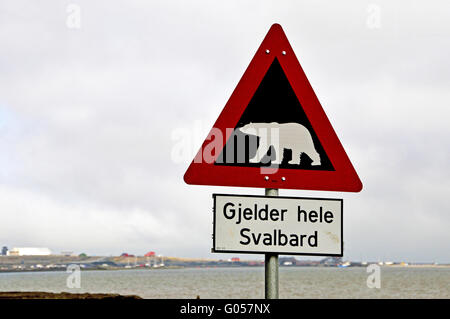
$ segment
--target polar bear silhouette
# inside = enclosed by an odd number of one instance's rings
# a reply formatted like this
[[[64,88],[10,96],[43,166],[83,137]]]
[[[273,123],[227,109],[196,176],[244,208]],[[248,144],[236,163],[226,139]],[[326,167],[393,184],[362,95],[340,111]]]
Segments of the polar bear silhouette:
[[[259,146],[254,157],[249,160],[250,163],[260,163],[261,159],[265,156],[271,147],[274,147],[276,153],[275,158],[271,160],[271,164],[281,164],[283,157],[283,149],[292,149],[292,159],[287,163],[290,164],[299,165],[301,160],[300,153],[304,153],[309,156],[312,161],[311,165],[316,166],[321,165],[321,161],[320,156],[316,150],[311,136],[307,128],[300,124],[296,123],[288,123],[280,124],[276,122],[270,123],[250,123],[238,128],[242,133],[259,137]]]

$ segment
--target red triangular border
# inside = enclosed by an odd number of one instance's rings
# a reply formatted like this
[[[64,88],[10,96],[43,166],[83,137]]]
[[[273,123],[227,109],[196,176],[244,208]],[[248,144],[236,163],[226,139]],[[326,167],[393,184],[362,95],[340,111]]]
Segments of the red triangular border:
[[[362,190],[362,184],[327,117],[291,47],[282,27],[278,24],[273,24],[218,118],[211,131],[197,154],[196,159],[200,158],[206,145],[210,143],[211,134],[214,129],[220,129],[224,135],[223,146],[233,131],[225,128],[235,128],[243,113],[261,82],[274,59],[277,58],[318,138],[336,171],[303,170],[297,169],[279,169],[273,174],[263,174],[260,168],[252,167],[213,165],[215,162],[209,163],[192,161],[184,176],[185,182],[189,184],[248,187],[320,190],[327,191],[339,191],[358,192]],[[216,159],[221,152],[216,152]]]

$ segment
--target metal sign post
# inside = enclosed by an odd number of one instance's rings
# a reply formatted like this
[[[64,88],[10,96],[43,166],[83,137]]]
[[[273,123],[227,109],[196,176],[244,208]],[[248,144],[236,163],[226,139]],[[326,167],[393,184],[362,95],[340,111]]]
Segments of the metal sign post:
[[[278,254],[270,253],[266,253],[265,256],[265,299],[279,299],[279,265]],[[265,193],[266,196],[278,196],[278,189],[274,189],[266,188]]]

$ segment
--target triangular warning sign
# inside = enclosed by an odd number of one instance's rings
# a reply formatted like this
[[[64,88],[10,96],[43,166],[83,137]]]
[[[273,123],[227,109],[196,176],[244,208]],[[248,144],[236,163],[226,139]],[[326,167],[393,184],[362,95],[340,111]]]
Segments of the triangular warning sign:
[[[189,184],[318,190],[359,192],[362,188],[362,184],[318,100],[291,47],[280,25],[273,24],[244,74],[196,156],[185,173],[184,180]]]

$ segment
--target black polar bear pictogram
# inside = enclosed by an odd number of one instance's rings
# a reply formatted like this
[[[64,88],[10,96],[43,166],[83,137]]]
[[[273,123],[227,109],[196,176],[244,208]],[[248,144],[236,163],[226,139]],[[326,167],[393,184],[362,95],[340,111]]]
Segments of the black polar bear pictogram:
[[[250,123],[236,129],[245,134],[257,136],[260,140],[256,153],[249,161],[251,163],[260,163],[271,147],[273,147],[275,151],[275,158],[272,157],[271,164],[280,165],[283,160],[283,150],[288,149],[292,150],[292,158],[287,164],[300,165],[301,157],[302,153],[306,154],[312,161],[311,166],[317,166],[321,165],[321,161],[319,153],[316,150],[310,133],[306,127],[298,123],[286,123],[280,124],[276,122],[272,122],[270,123]]]

